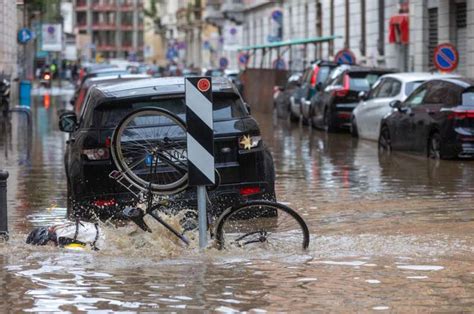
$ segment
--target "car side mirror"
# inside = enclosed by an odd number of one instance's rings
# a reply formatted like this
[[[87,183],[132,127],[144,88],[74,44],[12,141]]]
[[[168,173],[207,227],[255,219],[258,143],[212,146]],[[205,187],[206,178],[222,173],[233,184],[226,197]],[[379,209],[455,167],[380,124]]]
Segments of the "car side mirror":
[[[399,100],[394,100],[390,102],[389,105],[391,108],[399,110],[401,109],[402,102]]]
[[[367,99],[367,93],[364,91],[360,91],[358,95],[358,99],[361,101],[363,101]]]
[[[247,103],[245,103],[245,106],[248,113],[251,114],[251,108],[249,104]]]
[[[63,132],[71,133],[74,132],[77,126],[77,117],[75,113],[71,111],[66,111],[60,115],[59,122],[59,129]]]

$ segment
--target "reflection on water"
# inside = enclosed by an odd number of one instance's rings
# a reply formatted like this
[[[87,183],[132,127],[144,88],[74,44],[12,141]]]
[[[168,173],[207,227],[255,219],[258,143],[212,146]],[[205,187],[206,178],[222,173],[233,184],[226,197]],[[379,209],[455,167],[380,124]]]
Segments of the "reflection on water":
[[[200,252],[196,249],[187,250],[156,233],[146,235],[135,233],[131,226],[117,230],[110,226],[103,226],[108,245],[99,252],[75,252],[46,247],[28,247],[24,242],[26,232],[34,225],[54,224],[63,220],[65,212],[65,177],[63,167],[63,155],[67,136],[57,130],[57,110],[63,107],[66,99],[54,96],[46,107],[42,97],[35,97],[32,134],[28,135],[24,117],[15,115],[10,124],[0,127],[0,168],[6,168],[11,174],[8,182],[9,214],[12,239],[8,245],[0,245],[0,308],[12,311],[69,311],[105,309],[116,311],[230,310],[253,311],[310,311],[316,308],[326,311],[414,311],[471,311],[474,300],[474,245],[472,235],[474,216],[472,206],[474,163],[467,161],[429,161],[420,156],[398,154],[386,160],[379,160],[375,143],[353,139],[347,134],[326,134],[257,114],[265,139],[275,158],[278,199],[301,212],[311,231],[310,249],[303,254],[290,255],[264,251],[246,252],[242,250]]]

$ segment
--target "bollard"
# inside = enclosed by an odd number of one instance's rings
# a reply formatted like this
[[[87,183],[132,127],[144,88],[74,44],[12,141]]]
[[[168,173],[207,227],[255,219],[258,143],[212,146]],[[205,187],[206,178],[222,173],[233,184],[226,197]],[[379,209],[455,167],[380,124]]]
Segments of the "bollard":
[[[9,237],[8,234],[8,225],[7,204],[7,179],[9,175],[7,171],[0,171],[0,240],[7,241]]]

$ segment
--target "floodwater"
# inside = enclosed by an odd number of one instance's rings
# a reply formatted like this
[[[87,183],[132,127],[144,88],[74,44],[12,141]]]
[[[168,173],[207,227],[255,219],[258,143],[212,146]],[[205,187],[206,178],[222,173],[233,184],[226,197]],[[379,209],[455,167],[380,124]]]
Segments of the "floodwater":
[[[51,247],[30,247],[24,244],[25,235],[33,226],[53,224],[64,220],[66,188],[63,161],[66,135],[57,130],[57,110],[65,104],[69,96],[55,96],[48,99],[36,95],[32,113],[32,127],[30,131],[23,115],[15,113],[11,125],[0,128],[0,168],[5,168],[11,173],[8,183],[10,243],[0,245],[0,312],[60,311],[73,312],[101,310],[132,312],[137,311],[192,311],[309,312],[319,311],[354,312],[412,312],[416,311],[469,312],[474,311],[474,214],[472,201],[474,189],[474,161],[429,161],[420,156],[397,154],[386,160],[379,160],[375,143],[355,140],[347,134],[327,134],[272,118],[270,114],[256,114],[275,160],[278,200],[296,209],[305,218],[311,233],[310,249],[302,254],[287,255],[274,252],[217,251],[213,249],[202,252],[196,249],[186,250],[163,233],[144,234],[131,232],[131,226],[116,230],[111,227],[104,227],[108,245],[98,252],[61,250]]]

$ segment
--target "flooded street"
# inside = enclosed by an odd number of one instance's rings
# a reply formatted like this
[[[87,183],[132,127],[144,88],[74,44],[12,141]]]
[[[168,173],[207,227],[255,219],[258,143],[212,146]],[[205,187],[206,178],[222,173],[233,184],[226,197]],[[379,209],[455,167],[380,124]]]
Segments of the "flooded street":
[[[474,309],[474,209],[472,204],[474,192],[474,161],[431,161],[422,156],[398,154],[379,161],[376,143],[354,139],[348,134],[329,134],[273,118],[269,114],[255,113],[275,161],[277,199],[297,210],[305,218],[311,233],[310,250],[299,255],[287,255],[264,251],[228,251],[185,249],[157,233],[135,235],[133,239],[124,236],[124,230],[104,226],[108,244],[100,251],[70,251],[49,247],[32,247],[25,244],[26,235],[33,226],[48,225],[63,221],[66,210],[66,178],[64,172],[63,157],[67,135],[58,130],[57,110],[64,107],[70,95],[48,97],[34,96],[31,131],[24,114],[14,113],[11,125],[0,126],[0,167],[9,171],[8,194],[10,243],[0,245],[0,308],[8,311],[64,311],[73,312],[105,309],[115,311],[178,311],[187,310],[275,312],[315,311],[362,312],[378,311],[397,312],[434,311],[469,312]]]

